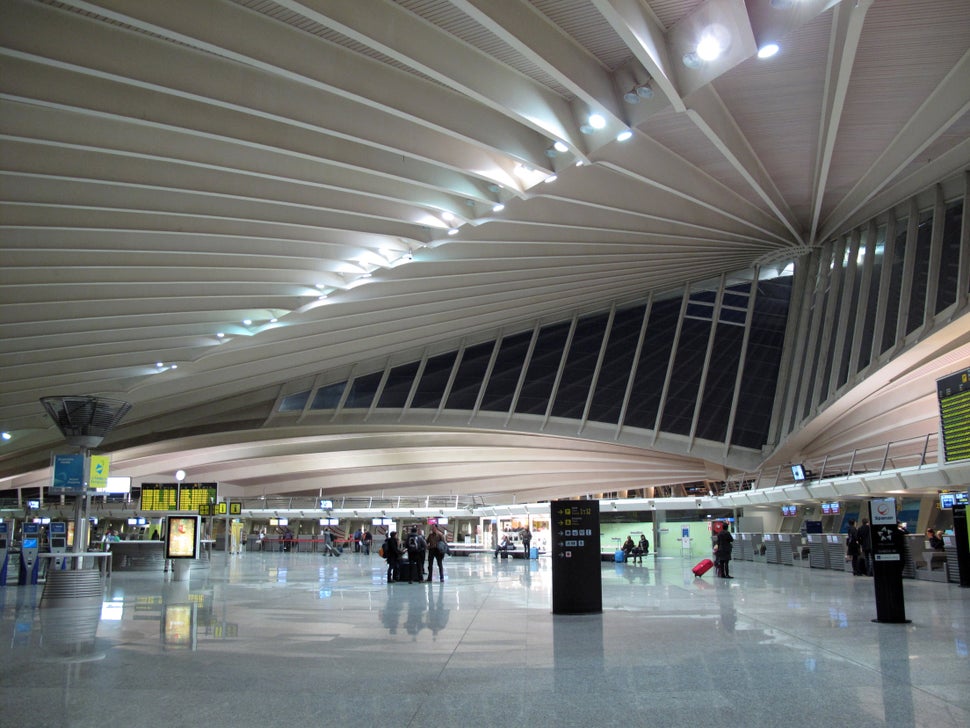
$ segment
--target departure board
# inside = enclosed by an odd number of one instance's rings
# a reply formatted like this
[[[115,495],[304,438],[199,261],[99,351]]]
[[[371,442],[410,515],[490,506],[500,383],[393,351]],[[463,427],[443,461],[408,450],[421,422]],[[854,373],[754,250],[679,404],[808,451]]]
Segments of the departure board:
[[[177,510],[178,498],[178,483],[141,483],[141,510],[156,511],[170,511]]]
[[[940,410],[942,447],[945,462],[951,462],[970,458],[970,368],[937,380],[938,397]]]
[[[197,511],[202,505],[209,506],[216,502],[217,483],[182,483],[180,487],[178,503],[178,509],[182,511]]]

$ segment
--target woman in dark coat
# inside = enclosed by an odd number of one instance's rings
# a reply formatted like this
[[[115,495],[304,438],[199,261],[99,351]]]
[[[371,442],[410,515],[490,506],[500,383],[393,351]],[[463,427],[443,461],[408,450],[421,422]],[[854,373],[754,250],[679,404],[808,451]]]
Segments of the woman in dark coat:
[[[387,582],[391,583],[400,579],[400,560],[401,550],[396,531],[391,531],[383,546],[384,557],[387,562]]]
[[[733,548],[733,537],[730,533],[728,524],[724,523],[722,529],[718,533],[716,537],[716,545],[715,560],[717,567],[717,573],[723,578],[734,578],[729,575],[729,565]]]

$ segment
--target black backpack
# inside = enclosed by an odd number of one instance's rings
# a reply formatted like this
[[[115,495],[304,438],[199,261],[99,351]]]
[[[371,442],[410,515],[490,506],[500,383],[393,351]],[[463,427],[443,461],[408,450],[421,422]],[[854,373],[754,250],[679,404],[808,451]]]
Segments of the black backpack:
[[[412,552],[418,553],[424,550],[423,541],[419,534],[410,534],[408,537],[407,546],[408,550]]]

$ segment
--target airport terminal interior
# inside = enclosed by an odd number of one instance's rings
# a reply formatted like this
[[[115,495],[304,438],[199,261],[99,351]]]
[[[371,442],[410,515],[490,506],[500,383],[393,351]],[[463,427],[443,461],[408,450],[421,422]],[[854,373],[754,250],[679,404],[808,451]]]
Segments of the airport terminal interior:
[[[963,0],[37,0],[0,0],[0,724],[48,726],[354,724],[516,726],[965,726],[970,724],[970,542],[966,522],[970,445],[970,2]],[[446,528],[450,545],[443,581],[388,583],[382,558],[355,550],[353,532],[370,528],[376,551],[390,530]],[[729,577],[692,573],[725,523],[736,538]],[[871,517],[876,538],[863,574],[850,556],[850,522]],[[615,555],[628,534],[650,539],[648,556]]]

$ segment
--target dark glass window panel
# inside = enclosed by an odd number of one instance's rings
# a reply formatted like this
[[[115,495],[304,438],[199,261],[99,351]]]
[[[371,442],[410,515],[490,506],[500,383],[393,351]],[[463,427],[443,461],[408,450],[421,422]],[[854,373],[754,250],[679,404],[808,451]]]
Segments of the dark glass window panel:
[[[686,319],[683,324],[674,363],[673,372],[667,397],[664,403],[660,430],[676,434],[688,435],[691,427],[711,326],[711,322]]]
[[[822,286],[823,290],[816,312],[815,296],[813,295],[813,309],[812,320],[817,332],[814,349],[806,352],[806,367],[802,374],[799,395],[802,405],[802,417],[809,417],[812,405],[814,383],[819,372],[821,358],[822,335],[828,306],[832,303],[830,299],[831,269],[832,257],[822,260],[823,265],[818,273],[819,279],[816,286]]]
[[[875,245],[866,245],[866,256],[874,255],[866,312],[865,321],[858,342],[860,354],[859,353],[857,372],[860,372],[868,366],[871,360],[873,341],[875,334],[875,324],[884,256],[884,249],[886,230],[886,226],[880,226],[877,230]]]
[[[906,334],[911,333],[922,326],[924,318],[928,280],[933,219],[932,211],[928,211],[920,215],[916,239],[916,252],[911,294],[907,315]]]
[[[625,426],[654,429],[667,368],[673,345],[674,334],[681,303],[679,298],[656,301],[652,307],[637,368],[631,397],[624,422]]]
[[[379,408],[404,408],[414,380],[419,367],[419,362],[412,362],[394,367],[389,375],[378,404]]]
[[[608,319],[606,313],[580,319],[577,324],[552,411],[552,416],[578,419],[582,417],[589,393]]]
[[[590,420],[617,424],[621,409],[646,307],[642,305],[616,312],[590,411]]]
[[[369,408],[377,391],[383,372],[377,372],[355,378],[352,385],[346,401],[345,400],[344,408],[358,409]]]
[[[459,409],[472,410],[474,406],[481,388],[485,373],[494,348],[494,341],[465,348],[446,406],[449,409]]]
[[[744,333],[742,327],[722,323],[717,327],[712,355],[705,385],[696,434],[699,438],[718,441],[723,441],[726,436]],[[750,287],[749,283],[733,288],[747,292]],[[724,301],[728,300],[730,294],[726,291]],[[731,300],[740,298],[734,293]],[[745,303],[749,297],[743,296]]]
[[[957,295],[960,246],[960,239],[963,217],[963,202],[959,201],[946,207],[944,217],[944,226],[942,244],[942,250],[939,280],[935,305],[935,314],[939,313],[957,301]]]
[[[899,304],[902,287],[903,266],[906,244],[908,221],[904,218],[896,223],[896,232],[895,249],[891,260],[883,263],[892,265],[892,271],[887,300],[886,317],[881,337],[880,353],[889,350],[895,344],[897,319],[899,315]]]
[[[552,389],[570,327],[568,322],[543,327],[540,331],[520,396],[516,405],[516,412],[527,414],[544,414]]]
[[[315,395],[310,409],[317,410],[335,409],[338,405],[341,397],[346,386],[346,382],[340,382],[318,389]]]
[[[819,402],[825,402],[828,398],[830,381],[835,354],[835,348],[838,338],[838,328],[845,325],[844,313],[846,306],[845,294],[846,290],[847,259],[848,241],[846,240],[836,250],[836,256],[833,260],[834,266],[831,270],[829,278],[828,305],[834,310],[833,323],[829,333],[829,338],[824,350],[820,350],[820,361],[819,370],[821,378],[819,392]]]
[[[437,409],[440,404],[457,355],[457,350],[432,357],[428,360],[413,400],[412,407],[422,409]]]
[[[481,406],[482,410],[507,412],[511,406],[512,401],[532,336],[532,330],[511,336],[506,336],[503,340],[484,394]]]
[[[767,441],[790,304],[792,278],[787,277],[759,282],[737,408],[731,440],[733,444],[743,447],[760,449]]]
[[[854,343],[854,337],[856,333],[854,329],[859,303],[859,298],[863,272],[863,263],[861,256],[857,254],[852,280],[847,279],[843,282],[846,291],[851,284],[852,291],[846,303],[847,307],[841,323],[836,322],[836,334],[840,326],[846,330],[841,351],[835,353],[839,356],[838,369],[838,375],[836,386],[841,387],[848,381],[849,371],[849,362]],[[864,243],[860,242],[859,250],[861,251]],[[846,273],[848,277],[849,271],[847,267]]]
[[[303,411],[310,394],[309,390],[284,397],[278,410],[282,412],[293,411]]]

